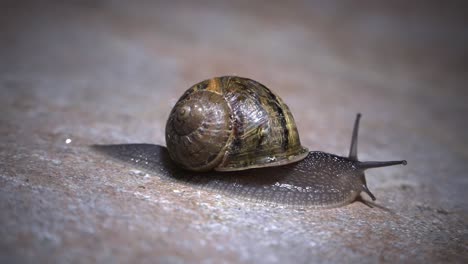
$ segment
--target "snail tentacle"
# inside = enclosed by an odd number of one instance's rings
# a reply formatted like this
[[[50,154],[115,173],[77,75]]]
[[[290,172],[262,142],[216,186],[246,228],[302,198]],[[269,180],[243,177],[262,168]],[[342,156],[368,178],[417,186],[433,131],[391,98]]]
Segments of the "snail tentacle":
[[[358,139],[358,134],[361,115],[361,113],[358,113],[356,117],[353,129],[352,137],[351,142],[350,150],[348,158],[355,161],[359,160],[358,159],[357,153]]]
[[[361,112],[356,115],[355,123],[354,124],[352,136],[350,150],[348,158],[353,161],[357,161],[356,165],[359,169],[366,170],[366,169],[384,167],[398,165],[407,165],[407,161],[405,160],[391,161],[359,161],[358,158],[358,134],[360,121],[361,117]]]
[[[357,167],[363,170],[365,170],[373,168],[385,167],[397,165],[407,165],[407,161],[405,160],[399,160],[395,161],[368,161],[360,162],[360,160],[357,164]]]

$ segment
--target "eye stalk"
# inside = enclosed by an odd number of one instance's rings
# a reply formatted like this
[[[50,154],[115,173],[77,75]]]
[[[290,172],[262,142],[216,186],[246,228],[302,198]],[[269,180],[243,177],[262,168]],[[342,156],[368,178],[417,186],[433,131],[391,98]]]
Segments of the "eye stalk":
[[[358,113],[355,120],[352,136],[350,150],[348,158],[353,161],[355,161],[358,169],[363,170],[361,175],[363,183],[362,186],[362,191],[364,192],[374,201],[376,200],[375,196],[371,193],[367,186],[364,171],[365,170],[373,168],[385,167],[397,165],[407,165],[407,160],[389,161],[362,161],[362,162],[358,160],[357,146],[358,142],[358,134],[360,121],[362,114]]]
[[[352,136],[350,149],[349,156],[348,158],[354,161],[358,161],[357,153],[358,135],[360,120],[362,115],[360,114],[362,113],[358,113],[356,117],[354,125],[353,130]]]
[[[397,161],[372,161],[358,162],[357,165],[358,168],[364,170],[372,168],[386,167],[390,166],[399,165],[407,165],[407,161],[405,160],[399,160]]]

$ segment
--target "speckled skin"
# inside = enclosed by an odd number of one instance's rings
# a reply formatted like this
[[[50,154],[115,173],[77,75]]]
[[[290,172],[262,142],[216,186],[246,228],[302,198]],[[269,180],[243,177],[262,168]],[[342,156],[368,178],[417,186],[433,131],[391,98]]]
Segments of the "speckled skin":
[[[171,158],[182,167],[195,171],[207,171],[211,170],[226,171],[234,171],[247,169],[282,165],[298,161],[306,157],[308,150],[301,145],[297,128],[292,115],[287,105],[276,95],[263,85],[251,79],[234,76],[222,76],[203,81],[192,86],[183,94],[170,113],[166,126],[166,142]]]

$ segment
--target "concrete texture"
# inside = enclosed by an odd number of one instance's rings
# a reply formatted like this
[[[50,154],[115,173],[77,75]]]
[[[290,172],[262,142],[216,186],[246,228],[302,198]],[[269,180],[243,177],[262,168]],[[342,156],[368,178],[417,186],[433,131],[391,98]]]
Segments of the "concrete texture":
[[[237,263],[386,262],[468,262],[468,149],[467,134],[468,96],[466,8],[457,4],[376,3],[344,4],[331,1],[286,3],[244,2],[161,3],[116,1],[1,2],[0,16],[0,263],[88,263],[92,262],[125,263],[208,263],[231,262]],[[363,112],[360,139],[360,157],[364,160],[407,159],[409,165],[367,172],[368,186],[378,198],[372,209],[360,201],[338,209],[322,210],[297,209],[253,203],[169,181],[155,171],[126,163],[92,151],[88,146],[95,144],[147,143],[164,145],[164,126],[169,111],[182,92],[194,83],[210,77],[231,74],[259,80],[283,97],[295,116],[303,144],[309,148],[343,155],[347,153],[355,112]]]

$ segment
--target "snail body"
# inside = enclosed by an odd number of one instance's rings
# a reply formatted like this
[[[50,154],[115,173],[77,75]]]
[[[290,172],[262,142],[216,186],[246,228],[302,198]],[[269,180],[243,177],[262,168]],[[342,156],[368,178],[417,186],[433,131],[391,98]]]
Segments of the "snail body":
[[[167,148],[152,144],[99,145],[94,148],[111,156],[156,173],[168,179],[189,185],[256,202],[288,205],[293,207],[328,208],[344,206],[356,200],[363,191],[373,200],[377,199],[368,189],[364,172],[368,169],[402,164],[406,165],[406,160],[390,161],[359,161],[357,153],[358,132],[361,114],[358,114],[355,120],[349,155],[345,157],[318,151],[309,151],[301,146],[297,129],[289,109],[280,98],[272,93],[269,89],[255,81],[241,77],[225,76],[201,82],[193,86],[182,95],[169,116],[166,128]]]

